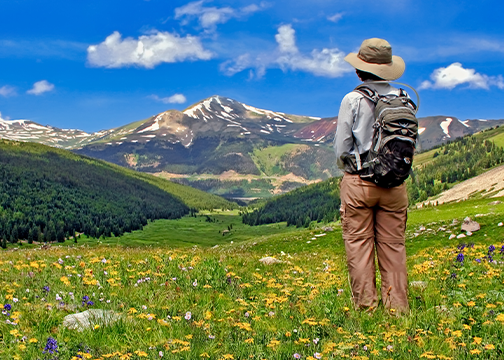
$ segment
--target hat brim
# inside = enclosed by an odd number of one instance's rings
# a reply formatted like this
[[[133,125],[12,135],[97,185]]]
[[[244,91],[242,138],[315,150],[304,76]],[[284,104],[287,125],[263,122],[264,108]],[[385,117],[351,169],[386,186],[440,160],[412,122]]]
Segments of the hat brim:
[[[383,64],[369,63],[364,61],[359,58],[357,53],[350,53],[343,59],[351,65],[356,69],[367,72],[371,73],[385,80],[395,80],[402,76],[405,70],[405,62],[401,57],[393,55],[392,58],[392,62],[388,64]]]

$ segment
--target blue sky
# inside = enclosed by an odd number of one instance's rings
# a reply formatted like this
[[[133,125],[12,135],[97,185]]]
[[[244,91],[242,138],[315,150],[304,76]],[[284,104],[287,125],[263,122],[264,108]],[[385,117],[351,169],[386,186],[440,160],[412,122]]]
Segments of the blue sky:
[[[396,1],[338,0],[199,1],[155,0],[59,1],[12,0],[0,2],[2,25],[0,36],[0,111],[3,119],[29,119],[45,125],[94,131],[120,126],[169,109],[183,109],[198,101],[215,94],[229,97],[257,107],[294,114],[325,117],[337,115],[341,98],[359,83],[355,73],[342,59],[347,53],[357,51],[363,39],[374,37],[386,38],[391,44],[394,54],[404,58],[407,70],[400,80],[420,89],[421,105],[419,116],[444,115],[467,119],[504,119],[504,23],[501,18],[504,7],[501,1]]]

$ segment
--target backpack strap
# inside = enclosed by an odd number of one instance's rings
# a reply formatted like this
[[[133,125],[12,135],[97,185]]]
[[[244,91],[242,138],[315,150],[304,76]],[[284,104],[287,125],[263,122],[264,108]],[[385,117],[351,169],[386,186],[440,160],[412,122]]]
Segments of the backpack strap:
[[[360,84],[362,85],[357,86],[353,91],[357,92],[371,101],[376,104],[379,100],[380,96],[376,90],[372,89],[364,84]]]

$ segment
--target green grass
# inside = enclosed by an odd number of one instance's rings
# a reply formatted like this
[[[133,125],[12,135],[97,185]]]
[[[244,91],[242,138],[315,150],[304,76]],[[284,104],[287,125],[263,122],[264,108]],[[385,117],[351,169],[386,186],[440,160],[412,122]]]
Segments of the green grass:
[[[258,169],[265,175],[269,176],[278,175],[284,175],[287,173],[278,165],[281,164],[282,157],[293,152],[297,149],[307,145],[291,144],[286,144],[281,146],[272,146],[260,149],[256,148],[251,156]]]
[[[42,250],[3,251],[0,260],[0,303],[12,306],[10,318],[0,314],[0,359],[49,359],[55,357],[42,352],[48,337],[58,340],[59,359],[75,359],[79,351],[88,351],[92,359],[160,359],[160,350],[167,359],[290,359],[297,353],[310,360],[322,353],[323,359],[353,358],[358,359],[502,359],[504,331],[503,258],[498,252],[504,241],[504,227],[496,226],[504,214],[504,204],[488,205],[493,199],[469,201],[410,211],[407,233],[407,245],[409,281],[425,281],[425,288],[409,287],[410,314],[397,318],[381,307],[371,314],[353,309],[347,275],[343,242],[338,224],[331,224],[335,230],[321,237],[313,236],[323,232],[320,226],[309,229],[286,228],[283,224],[251,228],[234,222],[239,219],[236,212],[207,213],[222,222],[206,223],[198,218],[185,218],[178,221],[156,221],[145,227],[144,231],[119,239],[105,239],[102,244],[88,243]],[[98,321],[93,329],[78,332],[66,329],[61,324],[65,315],[90,308],[114,310],[121,319],[110,326]],[[481,230],[466,238],[449,240],[447,230],[459,235],[462,219],[469,215],[481,223]],[[231,221],[236,232],[233,245],[216,232]],[[257,260],[266,255],[274,256],[283,262],[268,267]],[[494,252],[495,263],[489,263],[485,257],[491,244],[497,248]],[[89,296],[94,305],[82,304],[83,296]],[[460,250],[456,247],[462,242],[475,244]],[[161,246],[154,241],[155,237],[168,239]],[[462,264],[454,260],[462,252],[465,258]],[[64,305],[59,305],[56,294],[63,298]],[[421,225],[431,230],[418,231]],[[460,222],[452,225],[454,217]],[[18,324],[9,325],[5,319]]]

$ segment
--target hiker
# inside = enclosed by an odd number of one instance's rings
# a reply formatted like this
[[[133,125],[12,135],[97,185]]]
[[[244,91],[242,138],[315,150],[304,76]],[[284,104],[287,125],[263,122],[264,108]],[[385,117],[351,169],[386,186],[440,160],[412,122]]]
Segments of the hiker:
[[[361,167],[369,152],[372,144],[375,118],[375,103],[358,91],[352,91],[343,98],[339,112],[334,147],[338,167],[344,171],[340,187],[341,201],[341,220],[354,307],[375,310],[378,304],[376,285],[375,256],[376,251],[381,278],[381,301],[386,308],[399,313],[408,311],[405,235],[408,201],[405,183],[383,187],[360,176],[367,170]],[[410,99],[403,91],[392,86],[388,83],[372,83],[376,81],[390,81],[398,79],[404,73],[405,65],[403,59],[392,54],[391,46],[386,40],[375,38],[363,41],[358,54],[350,53],[344,59],[356,69],[356,73],[365,86],[380,95],[402,95]]]

